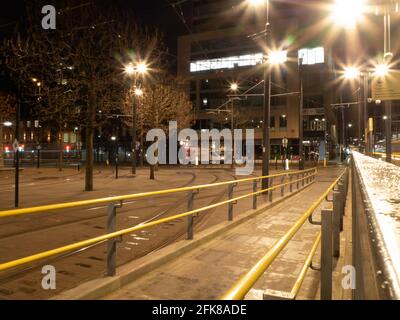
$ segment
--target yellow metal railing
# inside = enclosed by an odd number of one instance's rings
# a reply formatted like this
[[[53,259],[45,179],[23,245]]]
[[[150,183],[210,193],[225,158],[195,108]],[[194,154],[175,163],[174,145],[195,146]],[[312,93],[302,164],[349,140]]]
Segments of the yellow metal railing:
[[[345,174],[346,169],[331,185],[307,210],[286,233],[282,238],[278,240],[266,254],[228,291],[221,299],[224,300],[242,300],[255,284],[258,280],[275,260],[278,255],[281,252],[318,207],[327,197],[333,190]],[[307,270],[306,266],[304,266],[292,290],[292,292],[297,294],[306,274]],[[320,236],[317,237],[318,243],[314,243],[313,247],[306,261],[306,265],[312,262],[311,260],[315,253],[317,247],[320,240]]]
[[[321,232],[319,232],[309,254],[306,259],[300,272],[290,293],[294,300],[296,298],[299,292],[305,278],[308,270],[311,265],[313,257],[314,257],[318,247],[321,241]]]
[[[211,184],[207,184],[195,186],[170,189],[161,190],[149,192],[132,194],[128,195],[109,197],[97,199],[84,200],[80,201],[48,205],[2,211],[0,211],[0,218],[21,215],[40,213],[58,210],[61,209],[67,209],[114,202],[118,202],[126,200],[140,199],[187,191],[192,191],[221,186],[266,179],[271,179],[277,177],[287,176],[289,175],[306,174],[312,172],[316,172],[316,167],[308,170],[276,174],[274,175],[242,179]]]
[[[169,217],[150,222],[103,235],[61,247],[36,254],[8,262],[0,264],[0,272],[30,263],[36,262],[48,258],[65,253],[84,248],[131,233],[165,223],[212,209],[227,204],[234,203],[237,201],[248,197],[257,195],[303,181],[311,177],[315,177],[318,169],[314,168],[308,170],[285,173],[261,177],[249,178],[212,184],[172,189],[128,195],[89,200],[29,208],[4,211],[0,212],[0,217],[7,217],[51,211],[59,209],[73,208],[103,203],[114,203],[125,200],[143,198],[168,194],[186,191],[191,191],[208,188],[226,185],[237,184],[242,182],[257,181],[264,179],[271,179],[276,177],[280,177],[298,175],[302,175],[301,179],[292,180],[288,182],[279,184],[268,188],[243,195],[214,204],[192,210]]]

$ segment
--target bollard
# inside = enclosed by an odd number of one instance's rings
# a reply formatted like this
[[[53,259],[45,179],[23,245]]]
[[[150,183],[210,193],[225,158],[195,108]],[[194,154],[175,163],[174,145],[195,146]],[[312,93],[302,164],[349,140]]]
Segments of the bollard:
[[[233,202],[229,202],[228,207],[228,220],[231,221],[233,220],[233,207],[234,203]],[[230,184],[229,186],[228,184],[228,198],[230,201],[233,197],[233,190],[235,186],[234,184]]]
[[[255,194],[257,191],[257,180],[254,180],[253,183],[253,209],[257,209],[257,196],[259,195]]]
[[[333,226],[333,256],[337,258],[340,256],[340,235],[341,227],[340,204],[340,196],[339,192],[333,192],[333,216],[332,220]]]
[[[321,213],[322,224],[321,245],[321,285],[320,300],[332,300],[332,210],[322,210]]]
[[[339,202],[340,227],[340,231],[343,231],[343,225],[344,209],[345,202],[344,187],[343,183],[339,182],[338,184]]]
[[[116,274],[116,244],[118,240],[114,238],[108,240],[107,245],[107,276],[115,276]],[[119,205],[115,204],[109,204],[108,206],[107,213],[108,217],[107,218],[107,233],[111,233],[116,231],[116,209],[122,207],[122,204]]]
[[[187,240],[193,240],[194,236],[194,215],[192,214],[187,217]],[[194,196],[198,193],[191,190],[188,193],[187,211],[191,211],[193,210],[194,198]]]
[[[284,190],[285,186],[283,185],[285,180],[285,176],[284,175],[281,179],[281,185],[282,183],[281,192],[281,197],[285,196],[284,195]]]
[[[293,187],[292,183],[293,177],[294,176],[290,175],[290,193],[294,192],[293,191]]]

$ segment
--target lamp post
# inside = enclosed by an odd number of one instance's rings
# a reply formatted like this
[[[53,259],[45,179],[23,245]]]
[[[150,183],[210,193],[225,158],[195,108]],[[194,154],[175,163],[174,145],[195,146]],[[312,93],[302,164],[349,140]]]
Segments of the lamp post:
[[[136,162],[137,158],[136,145],[136,133],[137,129],[136,124],[136,101],[135,97],[140,89],[136,88],[133,96],[132,107],[132,129],[131,133],[132,137],[132,145],[131,143],[132,151],[132,174],[135,175],[136,173]],[[133,66],[132,62],[125,67],[125,73],[128,75],[133,77],[133,84],[135,88],[137,84],[137,74],[144,75],[148,72],[148,68],[146,62],[141,62]]]
[[[19,161],[20,156],[19,152],[20,134],[20,115],[21,109],[20,111],[21,105],[21,89],[20,82],[18,82],[18,87],[17,91],[18,93],[16,111],[15,135],[15,147],[14,145],[15,151],[15,194],[14,198],[15,202],[15,208],[19,208],[19,175],[20,159]]]
[[[265,60],[264,79],[264,90],[263,113],[263,138],[262,161],[262,176],[269,176],[270,145],[270,110],[271,98],[270,100],[271,92],[271,71],[269,67],[269,63]],[[271,33],[269,16],[269,12],[270,0],[247,0],[251,5],[256,6],[262,5],[266,7],[266,21],[264,33],[265,39],[265,44],[267,53],[271,47]],[[262,179],[262,183],[261,185],[262,189],[267,189],[269,186],[269,179]]]
[[[299,170],[304,170],[304,151],[303,142],[304,136],[303,138],[304,133],[303,116],[303,104],[304,96],[303,79],[302,72],[303,58],[300,58],[298,64],[298,68],[300,91],[299,89],[300,95],[299,100]]]
[[[118,179],[118,170],[119,158],[118,145],[117,138],[116,136],[112,136],[111,139],[111,141],[115,142],[115,178]]]
[[[385,127],[386,149],[386,162],[392,163],[392,130],[391,126],[392,122],[392,104],[390,100],[386,100],[388,101],[384,101],[385,111]],[[390,72],[390,67],[388,63],[384,63],[377,65],[375,69],[375,77],[379,78],[383,78],[387,76]]]

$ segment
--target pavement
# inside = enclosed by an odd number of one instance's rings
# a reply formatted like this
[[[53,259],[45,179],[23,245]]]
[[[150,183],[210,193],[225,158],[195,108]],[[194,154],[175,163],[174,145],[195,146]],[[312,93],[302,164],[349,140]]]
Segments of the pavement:
[[[105,296],[106,300],[131,299],[170,299],[174,300],[185,299],[207,300],[219,298],[264,255],[273,244],[282,237],[293,224],[332,183],[344,168],[332,167],[319,171],[316,183],[251,219],[207,242],[152,271],[117,291]],[[290,291],[320,228],[320,227],[306,223],[259,280],[247,296],[248,299],[257,299],[261,297],[265,289],[284,291]],[[297,299],[318,299],[319,272],[310,269]],[[331,206],[327,203],[323,203],[319,209]],[[318,266],[319,253],[314,259]],[[240,207],[234,210],[240,211]]]

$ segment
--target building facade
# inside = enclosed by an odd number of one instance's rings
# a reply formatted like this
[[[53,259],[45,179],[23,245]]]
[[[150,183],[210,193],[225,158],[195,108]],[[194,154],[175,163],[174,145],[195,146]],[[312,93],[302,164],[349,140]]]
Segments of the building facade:
[[[178,38],[178,76],[191,80],[188,89],[196,111],[196,129],[231,127],[233,109],[233,127],[238,128],[255,128],[255,134],[257,155],[261,155],[263,116],[263,93],[264,55],[263,36],[259,34],[265,27],[265,12],[246,7],[243,1],[191,1],[191,5],[187,8],[187,15],[190,19],[191,34]],[[337,143],[333,138],[337,137],[337,119],[331,105],[335,100],[330,86],[332,71],[331,54],[322,42],[301,40],[313,16],[302,7],[297,5],[275,5],[271,15],[272,38],[277,54],[281,54],[283,63],[272,67],[270,135],[271,135],[271,155],[280,157],[283,152],[283,138],[288,138],[288,154],[294,156],[298,156],[300,113],[299,115],[300,102],[304,106],[303,122],[306,157],[313,151],[319,151],[319,146],[329,144],[331,151]],[[299,101],[301,96],[300,75],[303,81],[303,102]],[[233,83],[238,84],[238,90],[233,93],[231,87]]]

